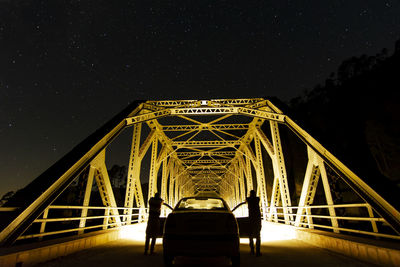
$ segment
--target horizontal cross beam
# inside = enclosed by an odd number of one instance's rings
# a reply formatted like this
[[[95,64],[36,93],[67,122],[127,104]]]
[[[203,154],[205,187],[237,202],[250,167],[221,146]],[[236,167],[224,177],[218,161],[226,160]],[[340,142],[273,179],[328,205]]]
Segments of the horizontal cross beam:
[[[206,166],[188,166],[187,169],[190,170],[194,170],[198,169],[203,170],[220,169],[226,169],[226,167],[224,166],[218,165],[216,166],[210,165]]]
[[[247,124],[203,124],[199,125],[163,125],[162,128],[163,131],[182,131],[201,130],[245,130],[249,129],[249,125]]]
[[[171,107],[183,106],[190,105],[211,105],[215,103],[222,105],[247,105],[256,103],[261,101],[265,99],[261,98],[253,98],[251,99],[221,99],[203,100],[197,101],[199,100],[175,100],[153,101],[146,101],[146,103],[156,106]]]
[[[235,156],[236,152],[237,151],[206,151],[202,152],[177,152],[177,156],[180,157],[199,156]]]
[[[184,163],[189,164],[208,164],[217,163],[221,163],[221,164],[230,162],[232,160],[224,159],[211,159],[209,160],[183,160]]]
[[[226,169],[221,169],[217,170],[219,169],[214,170],[202,169],[204,170],[200,169],[190,169],[187,171],[191,174],[199,175],[200,174],[222,174],[226,173]]]
[[[230,140],[228,141],[176,141],[171,143],[172,146],[183,147],[198,146],[203,147],[201,146],[214,147],[218,147],[223,146],[232,147],[236,145],[240,145],[242,141],[238,140]]]
[[[244,115],[266,119],[280,122],[284,122],[285,118],[285,115],[279,114],[272,112],[254,109],[243,107],[194,107],[190,108],[172,108],[143,114],[127,118],[126,121],[127,126],[137,123],[155,119],[167,116],[182,115],[216,115],[231,114]]]

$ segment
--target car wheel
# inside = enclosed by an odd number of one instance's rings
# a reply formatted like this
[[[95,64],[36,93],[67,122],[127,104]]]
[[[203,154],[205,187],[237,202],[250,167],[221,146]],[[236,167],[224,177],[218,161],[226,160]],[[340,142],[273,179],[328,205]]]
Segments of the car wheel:
[[[164,266],[167,267],[171,267],[172,265],[172,261],[173,263],[174,256],[164,254]]]
[[[231,259],[232,263],[232,267],[239,267],[240,265],[240,257],[239,255],[237,256],[232,256]]]

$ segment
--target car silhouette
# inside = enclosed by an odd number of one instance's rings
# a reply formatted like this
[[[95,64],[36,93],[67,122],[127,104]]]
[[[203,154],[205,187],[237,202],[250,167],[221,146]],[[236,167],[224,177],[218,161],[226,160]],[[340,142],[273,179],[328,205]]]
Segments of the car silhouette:
[[[171,266],[175,256],[209,257],[220,256],[225,256],[230,258],[234,267],[240,265],[239,240],[239,236],[238,225],[235,217],[224,200],[219,197],[213,197],[196,196],[182,198],[166,219],[163,234],[163,253],[165,266]]]

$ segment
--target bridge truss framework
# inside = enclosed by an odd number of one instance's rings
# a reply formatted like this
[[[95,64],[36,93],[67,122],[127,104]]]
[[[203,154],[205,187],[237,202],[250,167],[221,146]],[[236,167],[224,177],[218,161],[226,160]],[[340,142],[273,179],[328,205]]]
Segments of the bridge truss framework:
[[[233,207],[244,201],[250,190],[254,189],[260,197],[263,216],[265,220],[311,228],[315,226],[330,229],[335,232],[349,231],[340,227],[338,220],[344,219],[336,215],[335,208],[342,207],[367,207],[373,234],[380,236],[390,236],[379,232],[376,222],[384,222],[390,225],[398,238],[400,231],[400,213],[328,151],[318,142],[268,100],[260,98],[247,99],[179,100],[135,102],[38,178],[39,182],[27,185],[27,191],[37,188],[40,181],[47,180],[39,194],[35,195],[24,203],[0,234],[0,241],[2,245],[12,244],[15,240],[29,238],[21,234],[33,223],[41,223],[40,233],[29,237],[40,237],[44,235],[49,208],[58,208],[51,205],[61,192],[84,170],[88,170],[83,203],[81,207],[74,207],[80,210],[79,227],[73,230],[82,233],[88,228],[86,224],[93,183],[95,180],[104,206],[103,229],[134,223],[133,217],[139,209],[139,220],[144,219],[147,200],[143,196],[140,171],[145,154],[150,153],[148,199],[160,190],[161,196],[169,205],[174,206],[180,198],[201,193],[215,193],[221,196]],[[124,207],[117,206],[105,163],[106,148],[122,131],[132,129],[132,137],[127,178]],[[308,161],[300,197],[296,206],[292,204],[280,132],[280,128],[285,126],[293,131],[307,146]],[[332,168],[365,202],[360,204],[334,204],[326,168]],[[329,226],[317,225],[313,220],[316,216],[311,210],[319,206],[313,205],[318,183],[322,183],[323,193],[326,200],[327,219],[331,222]],[[271,160],[273,179],[268,188],[264,167],[264,160]],[[271,133],[263,132],[266,127]]]

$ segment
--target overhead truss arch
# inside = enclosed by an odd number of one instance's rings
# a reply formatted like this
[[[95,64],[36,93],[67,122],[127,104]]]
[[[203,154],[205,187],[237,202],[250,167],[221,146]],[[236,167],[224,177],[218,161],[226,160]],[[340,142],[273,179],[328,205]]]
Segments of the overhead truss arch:
[[[313,202],[318,179],[322,182],[331,224],[327,226],[338,232],[340,228],[335,210],[330,186],[325,167],[331,168],[378,214],[393,228],[396,233],[400,235],[400,213],[290,118],[268,100],[261,98],[246,99],[174,100],[146,101],[133,103],[46,172],[38,177],[38,181],[48,181],[42,185],[38,182],[28,186],[27,190],[35,190],[36,194],[22,202],[20,211],[12,218],[0,234],[0,241],[3,245],[13,243],[71,182],[80,173],[87,168],[91,168],[87,188],[89,188],[95,176],[97,183],[105,188],[101,192],[104,205],[108,207],[113,217],[106,223],[119,225],[132,223],[132,207],[146,208],[147,200],[144,199],[141,183],[143,175],[149,176],[148,199],[160,190],[162,198],[171,206],[175,205],[179,199],[185,196],[208,192],[212,192],[224,197],[232,207],[244,201],[250,190],[254,189],[260,197],[264,219],[298,226],[311,225],[313,216],[309,209]],[[117,209],[105,166],[104,157],[107,146],[125,129],[132,130],[132,135],[124,207],[120,215]],[[279,127],[286,126],[298,136],[306,145],[308,153],[308,163],[300,199],[295,207],[290,190]],[[140,173],[142,161],[150,153],[150,168],[147,174]],[[266,160],[270,160],[273,177],[268,178],[264,169]],[[86,188],[85,203],[89,203],[90,193]],[[145,126],[149,129],[147,136],[143,136]],[[84,218],[80,222],[80,227],[86,223]],[[271,133],[263,132],[266,127]],[[87,212],[83,208],[82,217]]]

